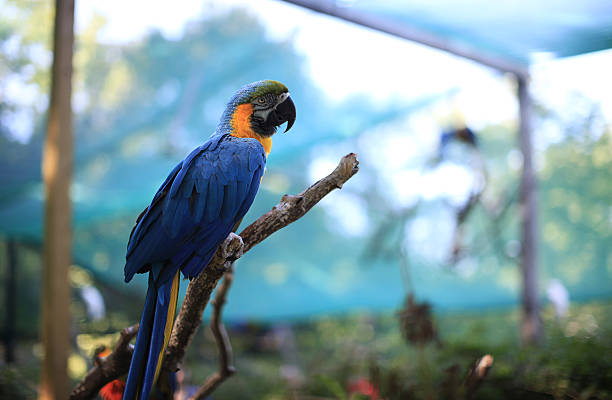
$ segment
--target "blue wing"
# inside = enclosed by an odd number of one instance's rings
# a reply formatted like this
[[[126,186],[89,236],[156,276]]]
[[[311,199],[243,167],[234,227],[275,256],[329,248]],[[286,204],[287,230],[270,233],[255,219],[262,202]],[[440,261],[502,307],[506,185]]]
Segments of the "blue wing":
[[[219,245],[247,212],[253,201],[263,174],[266,160],[264,150],[260,143],[254,139],[238,138],[228,135],[213,137],[196,149],[172,171],[157,192],[151,204],[139,217],[130,237],[126,256],[125,277],[126,283],[137,273],[148,272],[153,264],[162,263],[165,268],[155,269],[155,281],[161,283],[170,280],[179,267],[188,278],[194,278],[207,264]]]

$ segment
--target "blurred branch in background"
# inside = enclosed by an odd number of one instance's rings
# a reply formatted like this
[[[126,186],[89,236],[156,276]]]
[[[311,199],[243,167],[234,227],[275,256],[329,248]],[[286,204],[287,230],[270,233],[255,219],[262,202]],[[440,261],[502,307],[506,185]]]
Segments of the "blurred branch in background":
[[[202,314],[217,283],[234,261],[273,233],[302,217],[325,196],[335,189],[340,189],[359,169],[356,154],[350,153],[342,158],[336,168],[326,177],[318,181],[296,196],[284,195],[279,204],[243,230],[240,235],[230,234],[218,250],[209,264],[197,278],[190,282],[186,295],[174,325],[169,345],[164,358],[163,370],[175,372],[184,357],[186,348],[191,342],[202,321]],[[95,366],[75,388],[70,396],[71,400],[93,398],[101,387],[116,377],[127,372],[129,367],[129,358],[122,358],[122,363],[116,363],[112,353],[107,359],[102,360],[99,366]],[[99,371],[111,368],[112,372],[103,373]]]
[[[226,301],[226,297],[233,281],[234,273],[232,265],[225,274],[223,281],[216,293],[215,298],[212,303],[213,307],[213,311],[210,322],[210,328],[217,344],[219,356],[219,370],[208,378],[203,386],[201,386],[193,397],[196,400],[205,399],[226,379],[235,373],[236,369],[233,365],[233,358],[230,340],[226,330],[221,320],[222,309]]]
[[[490,180],[486,157],[492,157],[479,145],[488,142],[467,127],[449,129],[442,132],[437,152],[422,166],[416,168],[423,179],[435,184],[435,175],[450,165],[461,168],[471,175],[472,179],[468,186],[462,188],[465,192],[465,197],[460,199],[441,197],[443,207],[450,210],[452,217],[452,227],[450,247],[437,250],[441,254],[447,251],[448,255],[441,258],[437,261],[447,268],[455,268],[464,258],[476,257],[492,250],[499,259],[510,258],[514,262],[516,257],[506,257],[502,240],[505,228],[511,220],[508,216],[508,211],[517,203],[518,191],[513,182],[505,185],[501,191],[493,189]],[[424,200],[422,193],[418,193],[418,200],[406,207],[395,209],[391,207],[380,208],[384,215],[371,237],[363,257],[370,258],[399,259],[401,264],[406,264],[400,268],[404,275],[410,253],[406,247],[411,239],[407,229],[419,218],[431,203],[431,199]],[[472,218],[475,214],[477,219],[482,220],[480,229],[475,229]],[[439,216],[437,223],[443,223],[444,216]],[[375,205],[380,199],[373,199],[369,202]]]

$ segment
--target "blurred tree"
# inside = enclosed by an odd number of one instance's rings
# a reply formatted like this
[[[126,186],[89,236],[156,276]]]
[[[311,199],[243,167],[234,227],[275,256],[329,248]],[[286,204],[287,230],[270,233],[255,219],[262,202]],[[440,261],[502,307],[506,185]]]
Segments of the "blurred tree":
[[[3,184],[0,190],[0,206],[24,194],[24,184],[41,180],[40,164],[44,125],[43,116],[48,103],[52,24],[54,12],[52,2],[1,0],[0,7],[3,11],[4,16],[0,21],[0,94],[0,158],[2,165],[0,169],[0,180]]]
[[[541,231],[541,257],[545,266],[544,276],[547,281],[557,278],[568,288],[572,301],[602,296],[609,297],[612,293],[609,283],[612,273],[612,184],[612,135],[609,125],[603,123],[600,115],[593,118],[589,118],[576,135],[571,127],[563,126],[564,140],[551,145],[544,154],[544,163],[540,176],[542,226]]]
[[[44,351],[39,398],[46,400],[66,398],[69,392],[69,385],[67,372],[70,334],[70,290],[68,278],[68,269],[72,261],[72,239],[70,186],[72,179],[73,143],[72,132],[72,109],[71,105],[74,31],[73,32],[75,0],[56,0],[55,13],[52,76],[49,111],[46,136],[43,151],[42,171],[44,184],[45,208],[43,247],[43,280],[41,314],[42,326],[41,337]]]

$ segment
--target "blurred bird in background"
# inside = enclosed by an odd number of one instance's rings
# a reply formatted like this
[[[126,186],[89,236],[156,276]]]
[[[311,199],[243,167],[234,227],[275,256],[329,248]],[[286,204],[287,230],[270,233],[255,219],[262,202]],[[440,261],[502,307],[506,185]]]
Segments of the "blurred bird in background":
[[[443,131],[440,137],[439,154],[439,158],[442,159],[444,158],[444,151],[452,141],[456,141],[465,144],[474,148],[477,148],[477,138],[475,134],[469,127],[465,126],[460,128],[454,128],[447,130]]]

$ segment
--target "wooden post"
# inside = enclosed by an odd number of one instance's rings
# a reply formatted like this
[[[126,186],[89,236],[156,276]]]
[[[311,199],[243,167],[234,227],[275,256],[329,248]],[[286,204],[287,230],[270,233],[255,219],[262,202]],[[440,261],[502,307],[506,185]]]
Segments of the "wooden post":
[[[529,87],[528,76],[517,75],[519,110],[519,139],[520,147],[523,157],[523,167],[521,177],[520,204],[521,234],[522,293],[523,317],[521,325],[521,339],[524,344],[532,344],[538,342],[541,336],[541,321],[539,316],[537,270],[537,214],[536,181],[533,163],[531,116],[532,105],[529,93]]]
[[[5,280],[5,303],[6,309],[4,342],[5,354],[5,362],[8,364],[14,363],[16,359],[15,354],[16,310],[17,305],[16,298],[17,294],[16,285],[16,266],[17,262],[16,245],[15,241],[12,239],[7,240],[7,266]]]
[[[68,279],[68,268],[71,262],[71,213],[70,188],[73,156],[71,94],[72,63],[74,35],[73,31],[75,0],[56,0],[54,30],[53,58],[50,103],[47,130],[43,151],[42,174],[44,183],[45,203],[45,219],[43,253],[43,283],[41,315],[42,327],[41,331],[44,354],[39,399],[57,400],[69,398],[69,382],[67,374],[67,359],[69,350],[70,302],[70,293]]]

